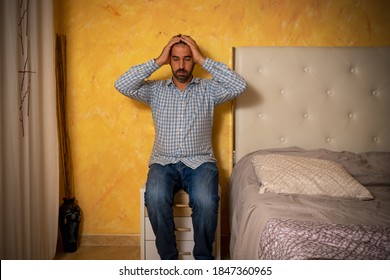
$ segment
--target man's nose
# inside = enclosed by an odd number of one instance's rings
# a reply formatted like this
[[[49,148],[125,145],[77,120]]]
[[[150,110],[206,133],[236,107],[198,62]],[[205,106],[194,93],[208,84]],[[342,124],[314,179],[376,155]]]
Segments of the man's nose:
[[[179,62],[179,66],[180,68],[184,68],[184,64],[185,66],[184,61],[185,60],[180,60]]]

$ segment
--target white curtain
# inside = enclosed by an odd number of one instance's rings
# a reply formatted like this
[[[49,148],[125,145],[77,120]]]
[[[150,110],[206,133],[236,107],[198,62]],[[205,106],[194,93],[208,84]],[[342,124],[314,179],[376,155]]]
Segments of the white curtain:
[[[54,37],[53,0],[0,0],[0,111],[0,181],[1,185],[0,212],[0,254],[1,259],[52,259],[55,255],[58,230],[59,178],[58,163],[58,145],[57,136],[54,49]]]

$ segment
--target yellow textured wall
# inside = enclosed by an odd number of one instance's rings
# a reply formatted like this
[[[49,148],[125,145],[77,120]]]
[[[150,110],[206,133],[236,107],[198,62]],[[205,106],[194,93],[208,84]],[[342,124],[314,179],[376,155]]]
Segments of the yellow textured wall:
[[[66,35],[68,42],[68,86],[69,102],[68,107],[71,139],[74,162],[76,197],[83,211],[82,234],[138,234],[140,230],[139,217],[139,189],[146,179],[148,159],[152,148],[154,132],[149,108],[116,92],[113,86],[115,79],[131,66],[158,56],[169,38],[179,33],[191,35],[199,44],[205,55],[232,66],[232,48],[236,46],[252,45],[303,46],[390,45],[390,1],[382,0],[198,0],[55,0],[57,31]],[[222,233],[229,233],[227,191],[232,159],[232,120],[231,103],[218,107],[216,115],[214,145],[219,164],[222,193]],[[152,78],[167,78],[170,73],[170,67],[166,66],[154,74]],[[199,69],[195,72],[204,78],[209,76]]]

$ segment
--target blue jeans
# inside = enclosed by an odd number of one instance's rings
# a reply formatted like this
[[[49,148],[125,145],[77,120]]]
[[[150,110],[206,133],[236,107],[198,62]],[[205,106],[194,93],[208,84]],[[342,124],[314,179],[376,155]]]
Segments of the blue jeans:
[[[182,189],[189,194],[189,203],[192,210],[192,220],[194,232],[194,244],[193,255],[195,259],[213,259],[212,250],[217,225],[219,200],[218,187],[218,170],[216,164],[208,162],[203,164],[196,169],[192,169],[180,162],[175,164],[171,164],[164,166],[157,164],[153,164],[150,166],[146,184],[145,199],[145,203],[151,224],[156,237],[156,246],[161,259],[178,259],[178,253],[174,231],[175,227],[172,207],[175,194]]]

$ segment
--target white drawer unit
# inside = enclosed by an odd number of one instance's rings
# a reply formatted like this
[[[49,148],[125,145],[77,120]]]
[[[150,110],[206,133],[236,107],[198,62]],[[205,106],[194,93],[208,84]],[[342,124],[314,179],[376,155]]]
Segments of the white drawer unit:
[[[175,225],[175,233],[178,251],[179,251],[179,259],[186,260],[192,260],[193,258],[192,252],[194,244],[193,237],[193,230],[191,214],[191,209],[189,206],[189,201],[188,194],[183,191],[179,191],[175,196],[173,209]],[[155,236],[152,229],[144,203],[144,196],[145,188],[143,187],[140,191],[140,210],[141,226],[140,243],[141,259],[150,260],[159,260],[160,258],[157,252],[157,249],[155,245]],[[213,246],[213,254],[216,259],[220,259],[220,216],[219,214],[216,233],[216,239]]]

